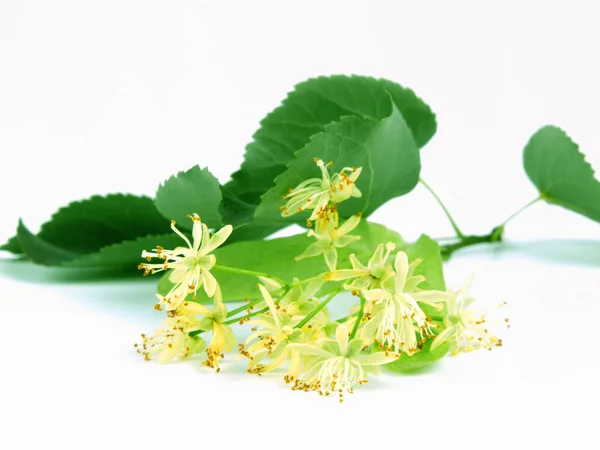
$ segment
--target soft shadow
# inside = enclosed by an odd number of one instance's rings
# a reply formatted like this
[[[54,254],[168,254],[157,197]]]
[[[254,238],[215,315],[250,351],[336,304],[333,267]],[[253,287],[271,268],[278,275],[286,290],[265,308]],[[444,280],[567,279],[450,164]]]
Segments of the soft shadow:
[[[9,277],[22,281],[47,284],[50,283],[80,283],[115,280],[132,280],[144,278],[141,273],[134,268],[130,271],[90,268],[47,267],[35,264],[24,258],[19,258],[11,259],[8,258],[4,259],[0,259],[0,273]],[[154,277],[154,283],[158,279]]]
[[[600,240],[568,239],[545,239],[541,240],[517,242],[505,241],[501,243],[491,245],[487,244],[482,244],[457,252],[457,254],[482,254],[505,255],[517,255],[524,258],[533,260],[559,264],[565,264],[590,267],[600,266]]]

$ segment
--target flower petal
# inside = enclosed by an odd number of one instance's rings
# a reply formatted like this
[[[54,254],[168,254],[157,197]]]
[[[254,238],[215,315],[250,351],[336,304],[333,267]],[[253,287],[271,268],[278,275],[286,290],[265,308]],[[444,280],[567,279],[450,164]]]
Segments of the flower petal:
[[[416,275],[418,276],[412,276],[406,280],[406,282],[404,288],[404,292],[411,292],[415,290],[419,284],[425,281],[426,279],[425,277],[421,275]]]
[[[204,256],[213,251],[218,247],[224,243],[231,234],[233,229],[232,225],[226,225],[213,235],[208,242],[205,241],[200,252],[199,251],[199,256]]]
[[[279,329],[280,325],[278,317],[278,313],[276,309],[274,301],[267,289],[263,285],[259,284],[258,286],[264,299],[267,304],[275,322],[277,329]]]
[[[334,242],[335,247],[340,248],[342,248],[352,243],[361,239],[361,236],[355,235],[348,235],[344,236],[339,236]]]
[[[208,296],[212,298],[214,295],[217,288],[217,282],[214,276],[210,272],[209,270],[203,269],[202,272],[202,277],[205,291]]]
[[[369,272],[369,267],[363,265],[357,258],[354,253],[350,255],[349,259],[352,266],[354,270],[358,270],[362,271]]]
[[[237,344],[237,340],[231,328],[227,325],[221,325],[222,330],[223,328],[224,336],[224,346],[223,351],[227,353],[228,352],[230,352],[234,350]]]
[[[202,223],[199,216],[195,212],[192,216],[193,225],[192,229],[193,245],[193,250],[197,252],[202,242]]]
[[[337,356],[317,346],[309,344],[289,344],[288,349],[302,355],[316,356],[324,358],[331,358]]]
[[[323,253],[323,247],[317,242],[313,242],[315,243],[310,244],[304,252],[300,255],[295,258],[297,261],[303,259],[317,256]]]
[[[453,297],[453,294],[442,291],[431,290],[427,291],[423,291],[410,294],[416,301],[424,303],[433,305],[437,303],[450,301]]]
[[[337,251],[335,247],[329,246],[324,249],[323,254],[327,265],[331,271],[335,271],[336,270],[337,262]]]
[[[406,253],[402,251],[399,251],[396,256],[394,266],[396,271],[395,286],[395,292],[399,294],[400,293],[404,292],[404,288],[406,281],[409,269],[408,257]]]
[[[383,250],[384,246],[383,244],[379,244],[376,249],[372,256],[369,260],[368,264],[369,268],[373,268],[374,265],[378,265],[382,263],[383,255]]]
[[[390,292],[387,291],[383,289],[373,289],[363,292],[364,297],[369,301],[375,301],[390,297],[391,296]]]
[[[361,214],[356,214],[352,216],[341,225],[338,229],[338,233],[341,237],[342,236],[348,233],[358,226],[359,223],[361,218]]]
[[[455,327],[452,326],[445,329],[439,334],[436,336],[432,343],[430,347],[430,351],[434,351],[434,350],[445,342],[450,340],[452,334],[454,334],[456,330]]]
[[[363,271],[357,270],[343,269],[341,270],[336,270],[327,274],[325,277],[326,280],[333,281],[347,280],[347,279],[359,277],[369,274],[368,270]]]
[[[367,355],[363,355],[353,356],[352,360],[363,366],[376,366],[383,365],[398,359],[399,355],[398,354],[389,352],[387,356],[385,352],[379,352]]]
[[[336,341],[338,345],[341,356],[346,356],[348,349],[348,342],[349,332],[346,326],[340,323],[336,329]]]
[[[185,315],[198,314],[206,316],[211,313],[207,307],[196,302],[188,301],[184,301],[177,309],[177,311]]]

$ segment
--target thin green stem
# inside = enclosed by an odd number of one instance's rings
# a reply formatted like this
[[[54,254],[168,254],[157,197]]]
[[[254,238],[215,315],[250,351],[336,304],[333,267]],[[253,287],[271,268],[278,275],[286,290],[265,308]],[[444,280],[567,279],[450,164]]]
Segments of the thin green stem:
[[[242,312],[252,308],[264,300],[263,298],[259,298],[254,300],[249,303],[231,311],[226,315],[230,316],[234,316]]]
[[[214,265],[213,268],[215,270],[226,272],[255,276],[260,276],[269,278],[277,282],[287,286],[289,283],[282,279],[272,275],[266,273],[249,270],[220,265]]]
[[[422,185],[431,193],[443,210],[446,216],[450,222],[455,232],[459,238],[463,238],[464,235],[456,223],[449,211],[440,198],[430,186],[421,178],[419,180]]]
[[[297,324],[294,328],[300,328],[304,326],[326,306],[342,289],[340,288],[331,293],[327,298],[313,309],[302,321]]]
[[[350,340],[354,339],[356,335],[359,328],[359,326],[364,314],[364,308],[366,301],[366,300],[362,294],[363,293],[359,293],[360,303],[360,309],[359,309],[355,324],[349,337]]]
[[[440,246],[440,251],[443,259],[448,260],[453,253],[458,250],[467,247],[483,243],[493,243],[502,241],[504,228],[501,226],[493,229],[489,234],[483,235],[474,235],[464,236],[457,242]]]
[[[300,286],[306,284],[310,282],[319,279],[323,279],[324,281],[325,274],[319,274],[319,275],[302,280],[292,283],[288,284],[290,288]]]
[[[505,225],[514,218],[534,204],[541,200],[543,198],[540,196],[529,202],[507,218],[500,226],[500,227],[504,228]]]
[[[262,309],[257,311],[252,312],[246,315],[241,317],[233,318],[223,322],[223,324],[227,325],[231,325],[232,324],[237,323],[245,319],[248,319],[262,313],[266,313],[269,309],[270,308],[266,307]]]
[[[227,313],[228,317],[233,316],[249,309],[264,301],[263,297],[260,297],[245,305],[243,305],[236,309]],[[223,323],[228,324],[234,323],[243,319],[252,317],[255,315],[268,311],[268,306],[258,311],[250,312],[244,316],[230,319]],[[289,288],[282,288],[272,293],[273,298],[281,293],[283,294],[280,297],[274,300],[276,305],[282,297],[289,291]]]

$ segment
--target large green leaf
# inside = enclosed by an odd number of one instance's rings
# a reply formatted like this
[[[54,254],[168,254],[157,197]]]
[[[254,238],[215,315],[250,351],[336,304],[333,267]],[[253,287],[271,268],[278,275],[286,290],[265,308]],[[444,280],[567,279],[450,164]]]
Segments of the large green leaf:
[[[222,225],[222,219],[219,210],[222,198],[221,187],[218,181],[207,168],[202,169],[197,165],[188,170],[172,176],[159,186],[156,194],[155,203],[157,209],[164,217],[176,221],[179,226],[191,229],[192,221],[186,216],[196,213],[201,217],[202,221],[212,228],[216,228]]]
[[[140,237],[134,240],[125,241],[107,246],[94,253],[89,253],[64,262],[62,265],[70,267],[86,267],[118,270],[132,273],[138,270],[137,267],[142,260],[141,255],[142,251],[146,250],[150,251],[159,245],[165,248],[174,248],[178,246],[184,245],[182,239],[174,233],[155,235]]]
[[[38,264],[53,266],[54,265],[61,265],[65,262],[77,258],[80,254],[60,247],[44,240],[30,232],[20,220],[17,229],[17,235],[20,245],[31,261]]]
[[[24,253],[24,251],[18,240],[17,236],[15,235],[7,241],[4,245],[0,246],[0,250],[4,250],[12,253],[18,255],[20,255]]]
[[[540,192],[541,198],[550,203],[559,205],[596,221],[600,222],[600,183],[594,176],[594,171],[579,150],[578,145],[560,128],[553,126],[545,126],[536,132],[529,141],[524,150],[523,158],[525,171],[530,179]]]
[[[449,349],[449,343],[444,343],[432,351],[430,349],[432,338],[425,343],[420,351],[410,356],[404,354],[398,359],[382,367],[392,372],[401,373],[409,373],[421,371],[429,367],[437,362],[446,355]]]
[[[315,157],[327,161],[334,161],[330,172],[337,172],[346,167],[362,167],[362,171],[355,184],[362,192],[361,198],[353,198],[340,204],[339,209],[341,216],[348,217],[359,210],[366,216],[390,199],[410,192],[418,182],[420,169],[420,159],[419,152],[411,133],[403,117],[393,106],[391,116],[377,122],[356,117],[345,117],[340,121],[326,126],[325,131],[312,137],[310,143],[296,154],[296,159],[291,162],[286,171],[277,177],[275,186],[265,194],[256,212],[257,221],[266,221],[305,222],[309,212],[294,215],[288,218],[283,218],[277,208],[282,203],[282,195],[306,179],[320,177],[320,172],[314,161]]]
[[[329,271],[322,257],[317,257],[295,261],[295,257],[301,254],[313,240],[303,234],[290,237],[261,241],[248,241],[235,243],[218,249],[214,252],[218,265],[232,267],[266,273],[290,281],[294,278],[305,279]],[[362,235],[360,240],[340,250],[340,262],[344,262],[339,268],[350,268],[347,259],[350,253],[354,253],[362,260],[367,260],[371,255],[379,243],[394,242],[399,246],[403,245],[400,236],[396,233],[379,224],[363,222],[352,233]],[[221,271],[215,268],[212,272],[220,283],[225,301],[232,301],[260,296],[257,286],[258,280],[255,276],[244,275]],[[160,294],[166,294],[172,286],[166,274],[159,283],[158,290]],[[204,302],[210,301],[202,291],[198,291],[199,301]]]
[[[297,85],[280,106],[270,113],[261,123],[261,127],[253,137],[253,142],[246,147],[245,159],[240,170],[232,175],[232,180],[226,185],[230,195],[254,205],[258,204],[262,195],[273,186],[273,180],[286,169],[287,164],[293,159],[296,151],[304,147],[309,141],[310,137],[324,130],[326,125],[338,121],[344,116],[351,116],[378,121],[391,115],[393,105],[402,113],[418,147],[424,146],[437,130],[435,116],[429,107],[411,90],[391,81],[361,76],[350,76],[336,75],[311,79]]]
[[[169,230],[169,221],[159,214],[151,198],[129,195],[113,194],[105,197],[95,196],[89,199],[72,203],[56,212],[50,221],[42,225],[40,232],[34,236],[21,222],[17,230],[17,237],[21,248],[33,262],[48,265],[61,265],[72,259],[76,259],[83,255],[96,252],[104,247],[124,241],[132,240],[142,236],[163,233]]]

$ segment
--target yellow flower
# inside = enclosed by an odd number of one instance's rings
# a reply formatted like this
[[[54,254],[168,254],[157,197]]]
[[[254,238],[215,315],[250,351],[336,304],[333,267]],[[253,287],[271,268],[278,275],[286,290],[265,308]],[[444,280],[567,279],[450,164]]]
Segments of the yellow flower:
[[[472,282],[472,277],[470,277],[462,288],[456,292],[447,300],[448,312],[443,322],[445,329],[435,337],[430,349],[433,350],[445,342],[449,342],[453,356],[459,352],[469,352],[478,349],[483,349],[492,350],[493,347],[502,345],[502,340],[492,333],[491,328],[498,325],[487,321],[484,315],[470,308],[476,300],[468,295],[468,291]],[[508,323],[508,319],[505,319],[505,323]]]
[[[326,280],[336,281],[354,279],[351,283],[344,284],[344,288],[351,291],[360,291],[370,289],[382,288],[385,282],[394,276],[394,273],[387,261],[391,253],[395,248],[395,244],[389,241],[385,246],[386,252],[383,251],[384,245],[380,243],[369,261],[366,267],[356,258],[355,254],[351,254],[349,258],[353,269],[334,270],[325,276]]]
[[[360,354],[366,343],[364,339],[349,339],[349,332],[345,325],[341,324],[336,329],[336,339],[324,339],[319,346],[308,344],[289,344],[290,350],[301,354],[313,357],[313,362],[306,374],[294,385],[293,389],[302,390],[313,390],[318,391],[323,395],[329,395],[337,392],[341,403],[345,393],[352,393],[355,385],[367,383],[367,373],[377,373],[379,365],[386,364],[396,359],[400,355],[381,352],[369,354]]]
[[[188,247],[178,247],[173,250],[167,250],[159,246],[151,252],[143,251],[141,256],[149,261],[155,258],[161,259],[165,262],[156,264],[142,263],[137,267],[144,271],[144,275],[152,274],[169,269],[173,269],[169,276],[169,280],[175,285],[161,300],[155,309],[161,309],[163,303],[168,311],[173,310],[183,302],[189,293],[193,292],[195,299],[198,288],[202,286],[209,297],[213,297],[217,289],[218,285],[216,280],[210,271],[216,262],[216,257],[210,253],[223,244],[232,232],[232,225],[227,225],[211,236],[206,225],[202,223],[200,218],[196,213],[189,217],[193,220],[193,227],[192,231],[193,243],[182,233],[177,228],[173,220],[170,228],[185,241]]]
[[[283,196],[284,200],[287,200],[282,212],[282,216],[287,217],[299,212],[306,210],[314,210],[309,220],[313,220],[317,218],[318,212],[328,205],[330,201],[334,203],[339,203],[351,197],[360,197],[362,194],[355,184],[356,180],[361,172],[362,168],[344,168],[340,173],[330,176],[326,166],[322,160],[315,158],[315,162],[321,171],[322,178],[313,178],[306,180],[298,185],[295,189],[290,189],[289,193]]]
[[[143,355],[146,360],[156,357],[159,363],[166,363],[176,357],[185,358],[192,354],[198,353],[206,348],[207,359],[202,363],[219,371],[218,360],[224,357],[224,352],[230,352],[235,348],[237,341],[230,327],[224,323],[228,313],[222,302],[220,290],[217,286],[214,308],[210,309],[196,302],[184,301],[174,310],[168,312],[163,326],[159,328],[149,336],[142,334],[142,344],[136,344],[137,352]],[[205,342],[199,335],[204,332],[212,332],[211,340],[207,348]]]
[[[150,335],[141,334],[142,342],[135,345],[137,353],[143,355],[144,359],[149,360],[155,357],[161,365],[177,357],[186,358],[192,354],[201,352],[206,346],[205,340],[198,336],[190,336],[190,334],[201,330],[201,320],[194,315],[196,313],[207,314],[209,310],[203,306],[198,304],[192,304],[188,307],[188,302],[183,302],[182,307],[170,312],[168,317],[164,320],[164,324],[156,330]]]
[[[303,336],[303,331],[299,329],[294,329],[294,324],[292,318],[276,306],[274,300],[263,284],[258,286],[269,309],[269,313],[259,315],[254,319],[247,322],[255,326],[255,330],[246,340],[245,344],[240,346],[240,353],[250,359],[247,372],[256,373],[270,372],[290,358],[290,363],[286,381],[292,381],[296,379],[300,368],[300,360],[299,355],[289,351],[288,344],[292,342],[302,342]],[[272,361],[265,365],[260,363],[268,356]]]
[[[394,285],[365,291],[364,296],[370,302],[369,319],[362,329],[361,334],[364,338],[376,340],[384,350],[398,352],[403,351],[410,355],[416,352],[418,347],[417,333],[420,333],[422,337],[430,332],[429,326],[430,321],[417,302],[431,305],[439,309],[443,307],[442,303],[452,297],[449,293],[435,290],[418,290],[418,285],[426,279],[422,276],[413,276],[415,264],[409,266],[407,254],[401,251],[396,254],[395,265],[395,277],[389,280]]]
[[[317,222],[316,230],[309,230],[307,236],[314,236],[316,241],[308,246],[304,253],[296,257],[296,260],[313,257],[323,254],[326,263],[331,271],[336,270],[338,257],[337,252],[337,248],[342,248],[360,239],[360,236],[348,235],[359,223],[361,215],[355,214],[338,227],[338,213],[334,209],[333,213],[325,219],[319,219]]]
[[[203,330],[212,332],[211,340],[206,350],[207,359],[203,364],[214,369],[218,372],[220,371],[219,364],[220,359],[224,358],[224,354],[233,351],[237,344],[237,340],[231,328],[225,323],[227,316],[227,309],[223,303],[220,289],[217,285],[217,289],[214,297],[215,303],[213,308],[204,318],[201,325]]]

